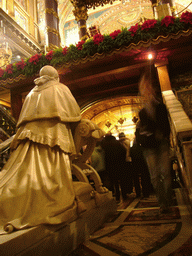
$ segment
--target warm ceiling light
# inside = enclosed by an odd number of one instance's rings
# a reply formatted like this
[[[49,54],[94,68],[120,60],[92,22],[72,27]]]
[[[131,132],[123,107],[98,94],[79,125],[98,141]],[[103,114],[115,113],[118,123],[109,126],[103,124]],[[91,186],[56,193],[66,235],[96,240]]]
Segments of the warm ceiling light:
[[[153,58],[153,54],[151,53],[148,54],[148,59],[152,59]]]

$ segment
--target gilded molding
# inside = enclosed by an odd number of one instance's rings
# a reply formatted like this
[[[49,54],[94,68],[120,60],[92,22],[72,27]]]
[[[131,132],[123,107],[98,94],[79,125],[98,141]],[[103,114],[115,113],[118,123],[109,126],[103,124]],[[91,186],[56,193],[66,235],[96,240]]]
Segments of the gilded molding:
[[[13,34],[17,35],[18,38],[34,51],[38,52],[38,54],[41,50],[41,49],[40,45],[36,44],[36,42],[31,40],[28,36],[28,35],[25,34],[16,27],[9,21],[5,23],[5,26],[11,30]]]
[[[48,50],[46,51],[54,50],[60,47],[58,47],[58,46],[53,44],[49,44],[49,45],[46,49]]]
[[[86,25],[83,25],[78,28],[80,29],[86,28]]]
[[[54,8],[46,8],[45,11],[45,13],[52,14],[58,19],[59,19],[59,17],[57,13],[52,9]]]
[[[48,30],[46,31],[54,34],[58,36],[60,36],[59,31],[55,29],[48,26],[47,27],[46,29]]]
[[[89,38],[88,35],[84,35],[84,36],[80,38],[80,40],[84,40],[85,41]]]
[[[175,12],[176,10],[176,6],[173,6],[169,8],[172,10],[170,11]]]
[[[88,12],[86,7],[84,6],[80,7],[75,7],[75,9],[73,11],[74,17],[75,15],[75,19],[78,23],[79,20],[85,20],[85,22],[88,18]]]

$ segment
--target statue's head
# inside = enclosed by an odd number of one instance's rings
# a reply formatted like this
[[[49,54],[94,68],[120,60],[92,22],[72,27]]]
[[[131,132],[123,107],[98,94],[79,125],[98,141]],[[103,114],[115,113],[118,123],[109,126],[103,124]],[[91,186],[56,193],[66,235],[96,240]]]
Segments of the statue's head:
[[[57,80],[55,81],[59,82],[59,75],[56,69],[53,67],[49,65],[45,65],[47,66],[42,67],[39,73],[39,75],[40,77],[34,80],[35,84],[39,86],[40,86],[51,80]]]
[[[59,78],[59,76],[57,70],[53,67],[49,65],[45,65],[47,66],[42,67],[39,73],[40,77],[47,75],[48,76],[52,78],[56,78],[55,79]]]

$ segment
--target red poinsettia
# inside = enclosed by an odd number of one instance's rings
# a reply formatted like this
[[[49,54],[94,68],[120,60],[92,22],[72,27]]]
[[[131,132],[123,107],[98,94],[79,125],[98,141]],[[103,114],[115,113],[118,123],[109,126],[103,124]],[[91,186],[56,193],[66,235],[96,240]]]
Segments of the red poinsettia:
[[[189,24],[187,23],[192,24],[192,13],[187,11],[183,13],[182,13],[180,21]]]
[[[4,73],[4,70],[0,68],[0,77],[2,77]]]
[[[79,41],[76,45],[76,47],[79,49],[77,50],[82,50],[82,47],[85,42],[86,41],[83,40]]]
[[[165,25],[167,28],[170,24],[174,24],[175,18],[174,16],[167,16],[163,18],[161,22],[161,25]]]
[[[111,39],[115,39],[118,35],[119,34],[121,33],[121,30],[115,30],[115,31],[110,34],[110,36],[113,38]]]
[[[66,45],[63,49],[62,54],[65,55],[66,55],[68,51],[68,47]]]
[[[131,32],[131,36],[134,36],[139,28],[138,22],[135,26],[131,26],[129,30],[127,30]]]
[[[102,42],[103,42],[104,38],[104,36],[99,33],[98,33],[94,35],[93,38],[94,44],[100,45],[98,44]]]
[[[18,70],[23,70],[26,65],[26,64],[23,59],[22,60],[16,63],[16,66]]]
[[[29,63],[33,63],[35,65],[38,63],[42,55],[43,54],[36,54],[29,59]]]
[[[143,24],[141,26],[141,30],[149,30],[150,28],[154,28],[157,22],[157,20],[153,19],[148,19],[150,20],[145,20]]]
[[[5,70],[8,74],[12,74],[13,72],[13,64],[10,64],[6,66],[6,70]]]
[[[53,50],[52,50],[48,52],[45,57],[48,61],[51,61],[53,57]]]

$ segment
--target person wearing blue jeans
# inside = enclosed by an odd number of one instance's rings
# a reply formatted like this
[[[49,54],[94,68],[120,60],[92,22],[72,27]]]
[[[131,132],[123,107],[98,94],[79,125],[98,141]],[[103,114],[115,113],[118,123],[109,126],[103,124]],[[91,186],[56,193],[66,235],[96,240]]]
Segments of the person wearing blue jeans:
[[[150,175],[151,181],[157,197],[160,208],[161,213],[165,213],[169,212],[172,201],[172,196],[171,169],[170,156],[169,158],[170,147],[169,143],[170,129],[168,114],[165,104],[163,102],[160,93],[159,96],[155,90],[157,85],[151,72],[145,72],[140,82],[139,87],[140,94],[144,97],[145,101],[144,107],[140,110],[139,115],[140,120],[137,126],[136,133],[137,140],[142,147],[144,157],[147,163]]]
[[[152,183],[156,194],[159,205],[162,213],[166,213],[171,205],[172,203],[172,185],[170,169],[171,165],[169,155],[169,145],[166,139],[163,139],[158,147],[152,148],[145,148],[143,151],[144,158],[145,158],[147,163],[150,174],[151,180]]]

